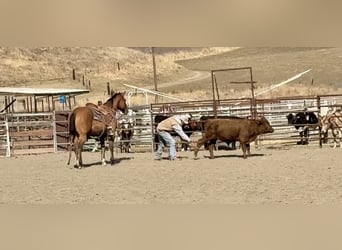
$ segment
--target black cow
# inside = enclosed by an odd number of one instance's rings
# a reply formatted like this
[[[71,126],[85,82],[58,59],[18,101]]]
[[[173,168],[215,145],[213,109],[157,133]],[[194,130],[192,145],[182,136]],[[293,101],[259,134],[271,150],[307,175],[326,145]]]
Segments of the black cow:
[[[197,123],[193,121],[189,121],[189,124],[184,124],[183,123],[182,128],[185,134],[189,137],[192,135],[197,126]],[[156,130],[158,123],[170,117],[171,116],[163,115],[156,115],[154,119],[155,129]],[[159,140],[156,132],[155,134],[154,140],[156,147],[155,145],[155,149],[156,151],[158,146]],[[182,143],[182,150],[188,150],[189,145],[187,144],[189,143]],[[173,131],[169,133],[173,136],[180,136],[175,132]]]
[[[291,113],[286,116],[288,121],[288,124],[294,125],[295,127],[299,132],[300,137],[300,141],[297,142],[298,145],[304,145],[308,144],[309,132],[309,128],[312,127],[316,127],[312,125],[318,125],[319,120],[315,114],[316,113],[311,112],[303,111],[305,112],[300,112],[296,114],[295,115]]]

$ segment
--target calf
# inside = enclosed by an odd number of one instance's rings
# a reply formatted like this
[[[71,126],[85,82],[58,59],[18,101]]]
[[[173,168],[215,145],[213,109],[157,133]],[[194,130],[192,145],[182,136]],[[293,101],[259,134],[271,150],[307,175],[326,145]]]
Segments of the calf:
[[[335,149],[338,144],[341,148],[342,146],[342,142],[341,144],[342,138],[342,112],[340,111],[335,111],[322,117],[321,122],[322,129],[321,130],[323,134],[323,135],[328,133],[328,130],[331,129],[334,141],[334,147]]]
[[[300,112],[294,115],[291,113],[286,116],[289,124],[294,125],[295,127],[299,132],[300,137],[300,141],[297,142],[298,145],[304,145],[308,144],[309,132],[309,128],[312,127],[316,127],[312,125],[318,125],[318,119],[316,115],[312,112],[308,112],[304,111],[306,112]]]
[[[206,120],[211,119],[215,119],[215,117],[213,116],[201,116],[200,119],[198,126],[198,129],[203,132],[204,132],[205,128],[205,124]],[[235,150],[236,148],[236,141],[230,140],[224,141],[227,145],[229,149],[229,145],[230,147],[230,149]],[[217,140],[218,139],[214,139],[210,141],[205,143],[204,147],[206,148],[204,149],[208,149],[210,145],[214,145],[215,148]],[[243,118],[235,116],[218,116],[217,119],[243,119]]]
[[[119,146],[122,154],[122,152],[128,153],[131,152],[131,140],[134,134],[133,124],[132,121],[126,121],[124,120],[118,124],[118,135],[120,139],[120,144]]]
[[[206,121],[205,128],[205,132],[202,138],[198,140],[197,145],[194,151],[195,158],[197,158],[198,151],[203,144],[207,142],[212,140],[217,139],[224,141],[230,140],[235,141],[239,141],[243,152],[243,158],[246,159],[248,154],[250,157],[250,147],[249,143],[255,140],[259,134],[271,133],[274,131],[269,123],[266,118],[262,117],[256,119],[210,119]],[[213,151],[213,146],[212,143],[209,147],[210,157],[212,159],[214,158]]]

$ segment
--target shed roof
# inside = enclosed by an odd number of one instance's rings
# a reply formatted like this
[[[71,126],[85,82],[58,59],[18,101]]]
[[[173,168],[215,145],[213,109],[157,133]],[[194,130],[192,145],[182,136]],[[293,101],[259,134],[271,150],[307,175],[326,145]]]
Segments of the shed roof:
[[[36,96],[59,95],[66,95],[71,94],[76,95],[83,94],[91,92],[90,91],[86,89],[66,89],[46,88],[37,88],[17,87],[0,87],[0,95],[8,95],[21,96],[25,95],[25,96],[29,95]]]

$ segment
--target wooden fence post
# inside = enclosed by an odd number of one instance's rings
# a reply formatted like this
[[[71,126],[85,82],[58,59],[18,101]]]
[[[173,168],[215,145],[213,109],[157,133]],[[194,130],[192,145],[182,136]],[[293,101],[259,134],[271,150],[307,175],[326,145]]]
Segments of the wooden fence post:
[[[110,84],[111,83],[107,82],[107,94],[110,95]]]

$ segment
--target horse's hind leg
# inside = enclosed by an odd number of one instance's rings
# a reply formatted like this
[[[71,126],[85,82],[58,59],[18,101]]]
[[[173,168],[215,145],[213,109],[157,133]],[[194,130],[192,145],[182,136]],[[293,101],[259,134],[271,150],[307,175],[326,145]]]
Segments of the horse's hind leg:
[[[82,152],[83,146],[87,139],[88,138],[84,135],[80,135],[82,136],[79,136],[77,141],[75,149],[76,159],[76,166],[77,168],[81,168],[83,167]]]
[[[81,168],[80,159],[80,152],[79,147],[80,149],[79,142],[78,138],[77,137],[74,143],[74,149],[76,160],[76,162],[75,167],[77,168]]]
[[[104,138],[102,138],[100,139],[101,149],[101,161],[103,166],[107,165],[106,164],[105,155],[105,142]]]
[[[111,156],[110,158],[110,162],[112,166],[114,163],[114,141],[115,137],[112,135],[113,136],[108,136],[108,143],[110,151]]]

